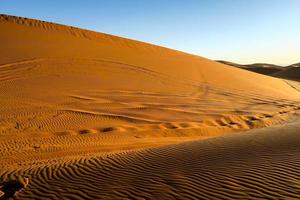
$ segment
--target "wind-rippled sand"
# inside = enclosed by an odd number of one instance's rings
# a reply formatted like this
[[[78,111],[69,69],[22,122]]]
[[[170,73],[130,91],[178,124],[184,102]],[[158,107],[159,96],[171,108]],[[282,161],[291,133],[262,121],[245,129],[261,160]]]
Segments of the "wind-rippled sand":
[[[17,191],[15,199],[202,199],[299,198],[298,147],[299,139],[297,118],[300,107],[299,83],[265,76],[225,65],[200,57],[169,49],[131,40],[71,27],[23,18],[1,15],[0,22],[0,180],[6,186],[1,197],[5,198]]]

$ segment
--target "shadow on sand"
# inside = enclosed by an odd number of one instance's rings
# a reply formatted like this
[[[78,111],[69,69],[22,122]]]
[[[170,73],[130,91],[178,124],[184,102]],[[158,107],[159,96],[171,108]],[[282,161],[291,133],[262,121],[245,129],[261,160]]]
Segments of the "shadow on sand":
[[[15,196],[16,194],[17,193],[24,189],[28,184],[29,183],[29,179],[28,178],[24,178],[24,179],[13,180],[7,181],[0,183],[0,200],[6,200]],[[2,197],[1,195],[2,193]]]

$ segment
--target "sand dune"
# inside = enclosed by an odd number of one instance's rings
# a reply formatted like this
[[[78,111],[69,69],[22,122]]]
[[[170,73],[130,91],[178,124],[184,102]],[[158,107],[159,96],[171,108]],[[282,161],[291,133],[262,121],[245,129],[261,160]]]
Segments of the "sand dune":
[[[277,77],[286,79],[291,80],[300,81],[300,67],[296,65],[292,65],[292,66],[287,67],[287,69],[283,71],[279,72],[273,74],[274,77]]]
[[[200,183],[203,171],[202,167],[207,166],[209,170],[203,174],[203,181],[215,177],[209,173],[219,174],[231,162],[246,159],[241,157],[247,148],[234,143],[233,147],[241,151],[241,155],[226,150],[225,146],[236,140],[226,136],[231,133],[280,124],[295,120],[300,107],[299,84],[254,73],[215,62],[201,57],[170,49],[119,37],[41,21],[10,16],[0,15],[0,156],[0,181],[13,181],[19,174],[22,179],[29,176],[29,185],[18,192],[17,198],[84,199],[127,197],[132,199],[145,198],[160,199],[169,195],[175,198],[193,197],[222,197],[245,197],[245,195],[264,195],[277,198],[279,194],[283,196],[298,197],[293,188],[288,190],[282,188],[280,180],[274,182],[282,192],[266,192],[271,186],[251,185],[251,181],[245,185],[233,187],[242,177],[232,180],[232,188],[220,190],[225,184],[211,180],[211,185]],[[215,169],[206,158],[210,155],[219,157]],[[241,167],[250,173],[253,166],[244,160]],[[214,141],[223,141],[224,152],[219,152]],[[236,136],[246,144],[249,140],[248,136]],[[225,137],[220,139],[191,142],[213,137]],[[280,157],[273,162],[279,167],[283,161]],[[258,153],[267,154],[271,152],[259,148]],[[209,141],[213,141],[209,151],[201,152],[208,147]],[[228,178],[236,175],[228,168]],[[212,191],[217,184],[219,193]],[[277,145],[276,141],[270,140],[270,145]],[[222,161],[221,157],[228,157],[228,162]],[[149,196],[152,190],[157,191],[154,196]],[[191,183],[191,177],[195,175],[195,183]],[[298,177],[285,175],[294,180]],[[183,188],[176,186],[178,180]],[[259,159],[256,166],[262,166]],[[268,158],[275,156],[272,151]],[[172,177],[167,171],[172,169]],[[193,194],[198,188],[200,192]],[[283,142],[284,148],[289,147]]]
[[[243,65],[231,62],[225,61],[218,61],[218,62],[231,66],[237,67],[243,69],[261,74],[268,75],[274,77],[285,79],[289,80],[298,81],[300,80],[300,64],[298,63],[283,67],[284,66],[279,66],[271,64],[262,63],[258,63],[246,65]]]
[[[271,64],[263,63],[258,63],[243,65],[231,62],[225,61],[217,61],[219,62],[228,65],[236,67],[250,71],[266,75],[272,75],[272,74],[280,72],[285,70],[285,68],[281,66]]]
[[[294,64],[293,64],[287,67],[288,68],[296,67],[300,67],[300,63],[296,63]]]
[[[299,147],[300,137],[298,131],[300,127],[299,123],[269,128],[200,141],[196,141],[162,147],[103,156],[83,157],[79,159],[62,160],[59,164],[45,165],[33,167],[29,167],[14,171],[5,171],[0,178],[27,176],[32,180],[27,189],[17,195],[18,199],[23,199],[35,197],[50,199],[200,199],[255,199],[259,198],[278,199],[299,199],[300,188],[299,187],[300,173]]]

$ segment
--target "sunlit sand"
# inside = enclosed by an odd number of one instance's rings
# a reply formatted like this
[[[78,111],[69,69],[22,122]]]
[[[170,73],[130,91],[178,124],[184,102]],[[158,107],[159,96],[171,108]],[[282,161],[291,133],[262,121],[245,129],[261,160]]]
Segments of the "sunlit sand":
[[[300,198],[300,136],[298,132],[300,125],[297,121],[300,108],[300,85],[296,82],[259,74],[186,53],[141,42],[67,26],[29,19],[0,15],[0,182],[9,182],[15,199],[169,199],[230,198],[234,199],[257,198]],[[0,196],[8,195],[7,190],[2,190]]]

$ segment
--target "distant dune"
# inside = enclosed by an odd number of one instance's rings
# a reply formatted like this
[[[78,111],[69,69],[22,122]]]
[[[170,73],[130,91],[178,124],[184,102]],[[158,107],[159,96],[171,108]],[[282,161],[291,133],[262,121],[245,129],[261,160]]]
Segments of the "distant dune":
[[[226,61],[217,61],[219,62],[228,65],[236,67],[243,69],[261,74],[267,75],[280,78],[289,80],[298,81],[300,80],[300,65],[299,63],[288,66],[282,67],[284,66],[279,66],[271,64],[262,63],[258,63],[246,65],[241,65],[239,64]]]
[[[300,64],[295,64],[293,65],[292,65],[288,67],[286,68],[288,69],[283,70],[283,71],[272,74],[272,76],[282,78],[291,80],[300,81]]]
[[[295,145],[299,138],[280,135],[281,128],[272,128],[272,132],[276,132],[275,136],[249,130],[287,123],[296,119],[300,106],[300,96],[298,83],[254,73],[194,55],[150,44],[110,35],[42,21],[4,15],[0,15],[0,178],[0,182],[5,182],[9,190],[2,189],[3,196],[11,196],[16,192],[15,199],[162,199],[221,198],[229,198],[268,197],[272,198],[285,197],[299,198],[298,156]],[[250,137],[236,133],[239,137],[230,134],[247,130]],[[256,149],[251,156],[248,149]],[[255,159],[254,155],[267,160]],[[276,139],[277,135],[284,140]],[[267,69],[276,67],[270,65]]]
[[[244,69],[254,72],[266,75],[271,75],[275,73],[280,72],[284,70],[284,67],[271,64],[263,63],[259,63],[244,65],[239,64],[226,61],[217,61],[219,62],[228,65]]]
[[[293,64],[287,67],[287,68],[296,67],[300,67],[300,63],[296,63],[294,64]]]

